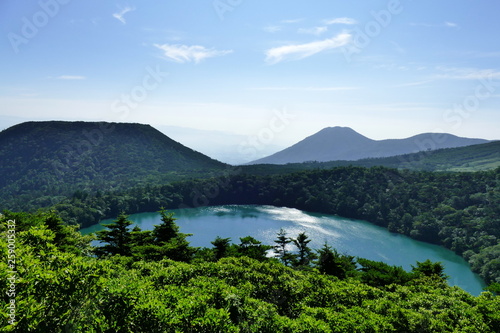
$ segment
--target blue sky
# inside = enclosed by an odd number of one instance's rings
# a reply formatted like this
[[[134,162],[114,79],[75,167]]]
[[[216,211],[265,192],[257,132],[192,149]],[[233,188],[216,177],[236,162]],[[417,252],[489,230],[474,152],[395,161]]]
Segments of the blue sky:
[[[498,1],[429,1],[341,1],[327,0],[307,1],[275,0],[139,1],[55,0],[25,1],[5,0],[0,3],[0,67],[0,128],[28,120],[98,120],[149,123],[185,144],[206,153],[217,155],[217,151],[236,149],[243,154],[242,144],[254,141],[255,155],[262,155],[292,144],[328,126],[348,126],[373,139],[402,138],[425,132],[445,132],[468,137],[499,139],[500,101],[500,26]]]

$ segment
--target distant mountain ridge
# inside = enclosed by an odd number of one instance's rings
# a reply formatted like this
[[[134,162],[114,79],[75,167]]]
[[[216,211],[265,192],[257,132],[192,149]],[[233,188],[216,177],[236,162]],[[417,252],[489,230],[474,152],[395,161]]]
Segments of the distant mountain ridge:
[[[311,161],[315,161],[322,162],[342,160],[349,161],[354,161],[367,158],[376,158],[387,157],[437,149],[462,147],[490,142],[488,140],[464,138],[449,134],[443,133],[427,133],[421,134],[404,139],[372,140],[360,134],[348,127],[328,127],[283,150],[264,158],[259,159],[248,164],[276,164],[299,163]]]
[[[149,125],[125,123],[49,121],[45,122],[28,122],[16,125],[0,132],[0,197],[3,209],[21,208],[20,205],[35,199],[35,206],[50,206],[54,197],[71,195],[76,191],[107,191],[151,183],[164,182],[179,179],[185,176],[193,176],[206,175],[213,171],[225,169],[227,165],[186,147],[163,134]],[[18,204],[8,205],[15,200]]]

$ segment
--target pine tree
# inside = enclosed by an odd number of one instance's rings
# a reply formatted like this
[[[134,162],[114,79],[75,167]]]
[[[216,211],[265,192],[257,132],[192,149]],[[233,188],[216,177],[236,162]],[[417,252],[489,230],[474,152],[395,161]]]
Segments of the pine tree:
[[[222,238],[219,236],[217,236],[214,241],[210,242],[215,246],[213,250],[215,255],[215,259],[218,260],[226,256],[229,250],[230,246],[230,238]]]
[[[113,222],[114,223],[102,225],[108,229],[97,232],[97,239],[103,243],[105,243],[105,245],[96,248],[95,252],[98,256],[115,255],[131,256],[131,234],[129,230],[129,226],[134,223],[128,220],[128,216],[123,213]]]
[[[245,236],[247,237],[240,238],[239,251],[242,256],[246,256],[260,261],[263,261],[267,259],[267,251],[274,247],[267,245],[263,245],[261,242],[250,236]]]
[[[152,233],[152,243],[141,248],[139,255],[146,259],[155,260],[161,260],[165,258],[178,261],[189,262],[191,259],[196,249],[190,246],[189,242],[185,239],[193,234],[179,233],[179,226],[175,223],[176,219],[173,217],[174,213],[168,213],[162,208],[160,211],[162,223],[154,226]]]
[[[427,259],[427,260],[423,262],[418,262],[417,260],[417,266],[412,266],[412,272],[416,274],[427,276],[436,276],[442,279],[446,280],[448,277],[444,272],[444,267],[442,263],[440,262],[432,262],[431,260]]]
[[[274,253],[278,255],[277,256],[281,260],[283,264],[287,266],[291,263],[292,263],[295,257],[295,256],[286,249],[287,245],[293,241],[285,235],[287,235],[286,231],[285,231],[282,227],[277,235],[278,236],[276,240],[274,241],[277,245],[274,246]]]
[[[175,222],[177,219],[173,217],[175,213],[168,213],[162,208],[160,211],[162,223],[154,226],[153,234],[156,245],[157,244],[165,243],[176,237],[180,236],[185,234],[179,233],[179,226]]]
[[[338,277],[340,279],[344,279],[350,274],[354,273],[356,269],[355,258],[352,256],[339,254],[336,249],[332,249],[325,241],[325,243],[322,248],[317,251],[319,255],[318,259],[316,262],[317,267],[321,273]]]
[[[308,243],[311,241],[305,233],[306,232],[301,232],[296,239],[292,239],[293,243],[297,247],[299,252],[296,260],[294,265],[298,267],[303,266],[308,266],[316,257],[312,249],[308,247]]]

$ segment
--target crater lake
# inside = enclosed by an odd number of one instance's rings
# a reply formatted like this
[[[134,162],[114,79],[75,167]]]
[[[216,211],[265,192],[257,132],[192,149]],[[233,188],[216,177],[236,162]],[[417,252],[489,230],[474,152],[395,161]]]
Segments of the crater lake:
[[[240,243],[239,237],[251,236],[268,245],[273,245],[277,235],[281,228],[285,229],[288,237],[295,238],[299,233],[304,231],[312,241],[308,244],[312,249],[320,249],[326,242],[340,253],[384,262],[392,265],[401,266],[408,271],[419,262],[427,260],[444,263],[446,273],[449,277],[448,283],[453,286],[457,286],[476,296],[480,294],[486,285],[478,275],[472,272],[468,263],[461,257],[443,247],[415,240],[400,234],[392,233],[386,229],[364,221],[345,218],[333,215],[306,212],[293,208],[251,205],[226,205],[218,206],[168,210],[173,213],[181,232],[193,234],[188,240],[194,247],[212,247],[211,242],[218,236],[231,239],[232,243]],[[161,223],[160,214],[156,213],[142,213],[130,215],[129,219],[143,230],[152,230],[153,226]],[[101,224],[111,223],[114,219],[107,219],[96,225],[80,230],[83,235],[105,229]]]

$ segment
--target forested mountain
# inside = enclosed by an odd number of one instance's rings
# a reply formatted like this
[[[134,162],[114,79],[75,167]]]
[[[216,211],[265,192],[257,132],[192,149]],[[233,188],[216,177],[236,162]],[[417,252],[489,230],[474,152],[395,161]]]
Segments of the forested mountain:
[[[0,133],[0,197],[2,208],[22,210],[52,205],[63,197],[79,192],[109,191],[152,182],[165,182],[187,176],[197,176],[206,175],[215,170],[223,169],[225,165],[172,140],[149,125],[121,123],[49,121],[51,122],[27,122],[8,128]]]
[[[448,134],[440,133],[429,133],[421,134],[404,139],[372,140],[347,127],[330,127],[322,130],[315,134],[308,137],[292,146],[270,156],[255,161],[248,164],[276,164],[299,163],[310,161],[316,161],[320,162],[344,160],[352,161],[367,158],[373,158],[394,156],[422,151],[466,146],[488,142],[488,140],[463,138]]]
[[[264,164],[246,165],[241,167],[245,172],[258,175],[273,174],[283,174],[303,170],[326,169],[343,166],[357,166],[366,167],[381,166],[400,169],[431,171],[471,172],[475,171],[490,170],[500,167],[500,141],[492,142],[456,148],[447,148],[382,158],[371,158],[354,161],[307,162],[301,163],[292,163],[284,165]]]

